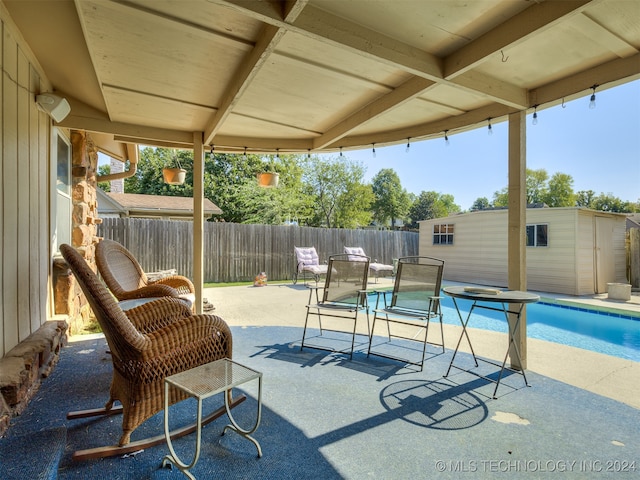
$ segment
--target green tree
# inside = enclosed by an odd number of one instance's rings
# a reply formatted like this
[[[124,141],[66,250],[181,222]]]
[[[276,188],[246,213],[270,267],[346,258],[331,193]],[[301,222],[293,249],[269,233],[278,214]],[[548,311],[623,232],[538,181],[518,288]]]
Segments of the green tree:
[[[363,182],[365,170],[362,164],[345,159],[322,159],[316,156],[304,160],[304,168],[303,181],[307,195],[311,198],[315,209],[312,215],[308,219],[308,224],[312,226],[325,226],[329,228],[354,228],[366,225],[371,221],[367,213],[370,209],[372,194],[369,187]]]
[[[108,164],[103,164],[98,167],[98,176],[102,176],[111,174],[110,173],[110,165]],[[105,181],[103,182],[99,182],[97,183],[97,187],[106,192],[110,192],[110,188],[111,186],[109,181]]]
[[[411,220],[411,228],[417,228],[419,221],[428,219],[445,217],[449,215],[461,211],[460,207],[454,203],[454,197],[449,194],[442,194],[432,191],[427,192],[423,191],[417,198],[410,208],[408,214]]]
[[[555,173],[550,179],[546,170],[542,169],[536,170],[526,169],[526,200],[527,204],[543,203],[551,207],[568,206],[574,206],[576,201],[576,196],[573,191],[573,179],[570,175],[561,173]],[[493,198],[493,205],[496,207],[508,207],[508,186],[494,193]]]
[[[534,170],[526,168],[526,198],[527,204],[544,203],[544,199],[547,194],[548,190],[547,182],[549,177],[547,171],[544,169]]]
[[[474,211],[487,209],[491,207],[491,202],[485,197],[478,197],[474,202],[471,208],[471,211]]]
[[[634,211],[633,205],[629,202],[624,201],[619,198],[614,196],[611,194],[606,194],[602,193],[594,198],[590,206],[590,208],[601,211],[623,213],[630,213]]]
[[[492,202],[494,207],[508,207],[508,187],[504,187],[502,190],[494,192],[493,197],[493,202]]]
[[[588,190],[584,191],[578,191],[576,194],[576,206],[581,207],[586,207],[591,208],[592,203],[596,195],[593,190]]]
[[[541,198],[544,203],[551,207],[568,207],[576,205],[576,196],[573,190],[573,179],[570,175],[562,173],[556,173],[549,179],[546,191]]]
[[[400,180],[396,172],[392,169],[381,169],[372,180],[373,195],[375,199],[372,206],[374,219],[383,225],[390,220],[392,229],[394,228],[396,220],[405,218],[411,205],[409,196],[405,189],[402,188]]]

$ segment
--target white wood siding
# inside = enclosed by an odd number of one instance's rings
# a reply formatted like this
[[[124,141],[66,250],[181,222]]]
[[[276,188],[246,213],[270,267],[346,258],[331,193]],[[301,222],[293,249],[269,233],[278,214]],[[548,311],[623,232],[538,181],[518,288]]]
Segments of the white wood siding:
[[[578,214],[577,231],[576,253],[577,261],[577,269],[576,274],[578,283],[577,288],[578,290],[577,295],[587,294],[595,292],[595,255],[594,251],[595,245],[594,216],[586,212]]]
[[[40,67],[7,13],[4,6],[0,3],[0,64],[3,73],[0,79],[0,132],[2,136],[0,182],[0,357],[40,327],[47,320],[47,309],[50,265],[48,219],[49,205],[48,195],[49,149],[49,137],[50,121],[48,116],[38,110],[35,101],[35,94],[50,88],[42,79]]]
[[[527,225],[548,224],[548,247],[527,247],[527,286],[529,290],[577,295],[595,294],[594,238],[593,225],[595,214],[609,217],[615,225],[615,249],[614,253],[616,275],[624,279],[625,251],[624,240],[625,216],[575,208],[527,209]],[[464,214],[420,222],[420,235],[419,254],[445,259],[444,279],[448,280],[507,288],[507,210],[491,210]],[[433,224],[455,224],[454,245],[432,245]]]

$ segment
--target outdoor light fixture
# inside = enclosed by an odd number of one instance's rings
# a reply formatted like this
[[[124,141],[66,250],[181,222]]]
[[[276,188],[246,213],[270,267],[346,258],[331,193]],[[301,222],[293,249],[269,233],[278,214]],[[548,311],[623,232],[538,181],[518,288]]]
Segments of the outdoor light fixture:
[[[344,157],[343,156],[342,148],[344,147],[340,147],[340,157]]]
[[[538,124],[537,107],[539,105],[534,105],[534,111],[532,121],[532,125],[536,125]]]
[[[407,139],[406,150],[405,148],[405,153],[409,153],[410,151],[410,137],[408,137]]]
[[[246,160],[247,158],[247,148],[245,145],[243,155],[243,159]]]
[[[45,112],[52,117],[55,122],[59,123],[67,117],[71,109],[68,101],[64,98],[52,93],[45,93],[36,96],[36,102],[40,110]]]
[[[490,135],[490,137],[493,133],[491,122],[491,117],[489,117],[488,120],[488,135]]]
[[[373,143],[372,146],[373,147],[372,150],[372,154],[373,158],[376,158],[376,154],[375,143]]]
[[[596,107],[596,97],[595,92],[598,85],[594,84],[591,88],[593,92],[590,98],[589,107],[589,109],[595,109]]]
[[[449,146],[450,144],[449,139],[447,134],[448,132],[448,130],[445,130],[444,133],[444,138],[446,146]]]

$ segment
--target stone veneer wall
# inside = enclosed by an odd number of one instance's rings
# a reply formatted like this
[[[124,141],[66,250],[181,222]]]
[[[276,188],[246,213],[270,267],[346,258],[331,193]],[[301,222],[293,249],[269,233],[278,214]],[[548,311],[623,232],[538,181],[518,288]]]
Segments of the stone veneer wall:
[[[72,157],[72,232],[72,245],[81,253],[92,269],[96,272],[95,255],[95,246],[99,240],[97,236],[97,226],[102,220],[98,217],[96,189],[97,185],[96,179],[98,163],[98,150],[88,134],[78,131],[71,131]],[[69,331],[71,335],[76,334],[89,322],[92,314],[89,305],[63,259],[54,259],[55,314],[66,314],[69,318]]]

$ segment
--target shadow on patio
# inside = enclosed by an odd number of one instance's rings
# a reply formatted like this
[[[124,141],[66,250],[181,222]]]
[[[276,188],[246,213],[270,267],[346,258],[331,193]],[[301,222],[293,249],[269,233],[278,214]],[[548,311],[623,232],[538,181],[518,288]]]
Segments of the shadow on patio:
[[[452,351],[428,357],[423,373],[394,362],[366,356],[363,336],[351,362],[343,355],[300,349],[301,327],[234,327],[234,360],[264,372],[262,423],[255,435],[263,450],[263,458],[256,458],[255,446],[233,433],[219,436],[228,421],[223,417],[204,428],[201,457],[193,472],[197,478],[440,478],[459,478],[462,472],[473,472],[482,476],[508,473],[511,479],[537,472],[536,478],[559,471],[572,472],[576,477],[607,476],[606,465],[639,465],[638,448],[637,409],[528,371],[531,388],[526,388],[519,374],[505,378],[498,392],[499,400],[490,399],[494,385],[462,372],[443,379]],[[70,459],[74,450],[118,442],[120,427],[120,416],[66,421],[67,411],[100,407],[106,401],[112,368],[103,337],[71,342],[62,352],[60,363],[23,415],[19,417],[1,444],[3,478],[24,478],[24,471],[10,471],[24,453],[7,449],[13,441],[46,437],[48,432],[66,429],[66,446],[59,464],[58,479],[147,479],[184,478],[179,471],[159,468],[167,446],[161,445],[130,456],[77,462]],[[233,411],[241,425],[249,425],[255,413],[257,393],[249,382],[242,390],[249,399]],[[183,424],[195,418],[195,402],[188,400],[171,408],[172,419]],[[162,433],[162,414],[153,417],[134,432],[131,440]],[[193,434],[175,442],[177,452],[189,460],[195,441]],[[207,411],[218,407],[222,400],[218,395],[204,404]]]

